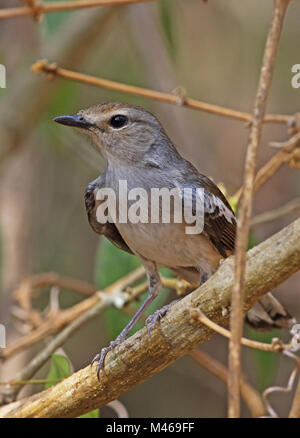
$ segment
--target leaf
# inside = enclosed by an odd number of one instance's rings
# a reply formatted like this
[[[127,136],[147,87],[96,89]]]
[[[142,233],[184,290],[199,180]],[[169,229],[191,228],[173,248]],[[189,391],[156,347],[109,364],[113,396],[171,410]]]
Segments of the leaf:
[[[99,416],[100,412],[99,409],[95,409],[95,410],[89,412],[78,417],[76,418],[99,418],[100,414]]]
[[[173,25],[173,9],[174,9],[172,4],[168,2],[160,2],[159,5],[161,18],[162,28],[165,34],[166,40],[169,50],[171,56],[174,62],[176,59],[176,48],[174,36]]]
[[[96,255],[95,268],[95,284],[102,289],[110,285],[117,280],[127,274],[141,265],[137,257],[123,251],[118,248],[105,238],[101,238]]]
[[[251,231],[249,236],[248,243],[248,249],[251,249],[260,243],[259,239],[258,238],[254,232],[252,231]]]
[[[254,349],[249,352],[255,373],[255,376],[257,380],[257,385],[261,391],[262,391],[271,385],[274,380],[276,376],[279,364],[280,355],[277,353],[268,352]],[[272,338],[277,337],[278,331],[264,332],[260,332],[247,327],[246,332],[248,337],[256,341],[267,343],[272,343]]]
[[[50,381],[45,384],[45,390],[57,384],[52,381],[57,381],[57,383],[63,379],[69,376],[71,372],[70,365],[68,360],[65,356],[54,354],[51,358],[50,369],[46,379]],[[98,408],[94,410],[89,412],[77,418],[99,418],[99,414],[100,412]]]
[[[52,382],[53,381],[59,381],[69,376],[70,374],[70,365],[68,360],[64,356],[56,354],[54,354],[51,358],[50,369],[47,378],[50,382],[45,384],[45,389],[47,389],[56,384]]]

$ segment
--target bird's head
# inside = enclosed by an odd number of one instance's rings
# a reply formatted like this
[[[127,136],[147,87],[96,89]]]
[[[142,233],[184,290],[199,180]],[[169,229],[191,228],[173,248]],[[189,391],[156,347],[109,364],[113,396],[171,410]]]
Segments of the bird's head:
[[[100,151],[108,160],[115,160],[124,162],[137,162],[143,158],[155,143],[160,143],[160,137],[166,137],[162,127],[157,118],[143,108],[129,104],[121,103],[103,103],[78,112],[77,114],[57,117],[53,120],[59,123],[78,128],[85,133],[89,134]]]

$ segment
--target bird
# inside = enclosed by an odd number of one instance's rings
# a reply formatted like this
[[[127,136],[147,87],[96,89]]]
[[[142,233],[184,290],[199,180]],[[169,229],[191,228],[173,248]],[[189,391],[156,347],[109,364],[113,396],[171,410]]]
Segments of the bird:
[[[138,257],[145,269],[149,287],[149,295],[128,324],[117,337],[94,358],[92,362],[98,361],[97,374],[98,380],[108,352],[116,347],[127,338],[131,329],[141,317],[146,309],[159,293],[162,287],[159,271],[160,266],[167,267],[176,275],[193,284],[203,284],[218,268],[222,260],[234,254],[237,224],[235,215],[225,196],[213,181],[198,171],[194,165],[182,157],[164,129],[158,118],[142,107],[122,102],[104,102],[70,115],[57,116],[54,121],[60,124],[77,128],[91,137],[94,144],[106,161],[105,171],[97,178],[89,184],[85,192],[85,205],[89,224],[96,233],[104,236],[120,249]],[[106,221],[99,221],[98,209],[103,201],[97,194],[102,190],[113,190],[116,195],[116,208],[118,213],[124,202],[119,193],[120,181],[126,181],[128,190],[142,189],[147,195],[155,188],[171,190],[175,188],[181,193],[186,189],[190,189],[189,195],[192,201],[192,212],[194,212],[198,189],[202,202],[202,212],[203,220],[201,232],[186,233],[186,221],[165,223],[161,219],[157,222],[149,221],[121,221],[118,216]],[[246,315],[246,321],[253,327],[259,330],[270,330],[276,327],[289,328],[294,321],[288,312],[270,292],[254,305]],[[149,334],[174,303],[170,303],[146,319]],[[174,203],[171,215],[175,215]],[[183,196],[183,208],[186,200]]]

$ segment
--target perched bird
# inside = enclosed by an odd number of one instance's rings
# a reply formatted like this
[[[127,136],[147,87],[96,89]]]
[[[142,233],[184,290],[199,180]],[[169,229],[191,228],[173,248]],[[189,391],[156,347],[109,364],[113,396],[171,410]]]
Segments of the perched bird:
[[[158,294],[162,286],[158,267],[165,266],[179,276],[192,283],[203,283],[217,270],[220,261],[233,253],[236,233],[236,221],[235,216],[227,200],[215,184],[207,177],[199,173],[195,167],[181,156],[167,135],[158,119],[143,108],[129,104],[115,102],[100,104],[72,115],[58,117],[54,119],[57,123],[78,128],[88,134],[106,160],[106,170],[95,180],[88,185],[85,194],[85,202],[89,222],[94,231],[106,237],[119,248],[137,256],[143,265],[147,274],[149,285],[149,295],[145,301],[121,334],[97,355],[93,360],[99,360],[97,370],[98,379],[106,354],[125,339],[145,310]],[[164,223],[161,219],[158,223],[121,221],[117,216],[113,222],[100,223],[96,212],[102,201],[97,196],[98,189],[109,188],[116,192],[117,210],[122,208],[119,190],[119,181],[126,181],[128,189],[142,188],[148,195],[152,188],[183,189],[187,187],[201,190],[203,207],[203,232],[196,234],[186,234],[185,223]],[[270,329],[276,327],[290,327],[291,317],[283,306],[269,293],[248,312],[246,319],[251,325],[259,329]],[[155,324],[168,310],[167,305],[146,320],[150,331]]]

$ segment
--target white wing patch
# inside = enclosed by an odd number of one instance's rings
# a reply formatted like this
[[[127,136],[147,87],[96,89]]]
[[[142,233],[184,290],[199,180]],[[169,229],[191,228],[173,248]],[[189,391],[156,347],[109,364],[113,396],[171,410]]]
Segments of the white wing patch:
[[[205,212],[210,214],[214,214],[215,211],[218,207],[218,215],[220,216],[224,216],[228,222],[233,223],[234,220],[235,222],[235,217],[231,210],[224,204],[222,200],[213,194],[209,192],[209,196],[205,196]]]

